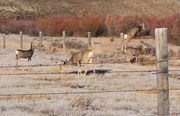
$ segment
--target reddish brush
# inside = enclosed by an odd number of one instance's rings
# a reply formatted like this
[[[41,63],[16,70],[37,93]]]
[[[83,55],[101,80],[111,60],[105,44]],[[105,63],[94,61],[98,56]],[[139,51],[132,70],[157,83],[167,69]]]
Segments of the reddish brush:
[[[146,28],[145,32],[150,32],[151,35],[154,36],[154,29],[160,27],[164,27],[168,28],[168,35],[170,39],[169,38],[170,41],[180,36],[179,34],[180,32],[180,14],[176,14],[174,15],[162,18],[150,18],[142,16],[136,15],[115,16],[107,17],[87,17],[71,18],[67,17],[59,18],[52,18],[33,20],[6,20],[0,19],[0,31],[4,30],[1,28],[6,28],[6,30],[10,33],[19,33],[19,31],[22,31],[28,34],[38,34],[39,31],[42,31],[44,35],[52,35],[50,36],[57,35],[62,35],[62,31],[66,31],[67,35],[72,36],[87,36],[87,32],[90,31],[92,34],[92,36],[119,36],[120,32],[126,33],[130,28],[141,23],[144,23]],[[150,33],[147,33],[143,35],[146,35]]]

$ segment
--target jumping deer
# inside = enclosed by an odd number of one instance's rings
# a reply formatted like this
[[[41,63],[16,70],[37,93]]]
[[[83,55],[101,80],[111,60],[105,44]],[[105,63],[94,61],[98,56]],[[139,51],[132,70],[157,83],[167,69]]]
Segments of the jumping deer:
[[[124,41],[123,41],[121,50],[122,52],[126,52],[127,45],[135,35],[137,35],[140,31],[145,30],[145,28],[144,23],[140,24],[139,25],[132,28],[125,34],[124,35]]]
[[[28,64],[31,60],[31,56],[32,58],[35,48],[36,48],[33,42],[31,42],[30,47],[31,48],[26,50],[22,49],[17,49],[16,52],[16,65],[17,67],[19,58],[27,58],[28,60]]]
[[[86,65],[91,64],[92,64],[93,58],[93,51],[90,49],[85,49],[87,50],[82,50],[78,52],[72,54],[72,57],[68,60],[62,62],[64,63],[60,65],[60,70],[62,70],[62,66],[69,65],[74,65],[78,66],[78,75],[81,75],[81,65],[84,64],[85,64],[85,71],[84,75],[86,75],[88,70],[88,66]],[[95,75],[95,67],[93,63],[93,71]]]

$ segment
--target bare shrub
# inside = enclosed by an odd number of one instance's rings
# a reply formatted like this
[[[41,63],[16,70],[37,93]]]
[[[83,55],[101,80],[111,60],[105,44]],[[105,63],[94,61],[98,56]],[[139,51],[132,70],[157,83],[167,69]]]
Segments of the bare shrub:
[[[89,109],[90,106],[93,101],[93,99],[89,97],[86,97],[80,96],[74,99],[70,102],[69,106],[74,107],[79,107],[85,109]]]

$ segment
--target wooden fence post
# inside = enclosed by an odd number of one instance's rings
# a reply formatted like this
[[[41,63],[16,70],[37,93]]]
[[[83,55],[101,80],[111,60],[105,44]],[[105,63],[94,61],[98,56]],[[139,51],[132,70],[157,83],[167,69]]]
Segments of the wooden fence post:
[[[120,47],[121,49],[123,44],[124,38],[124,33],[120,33]]]
[[[88,45],[90,49],[91,47],[91,32],[88,32]]]
[[[62,32],[63,38],[63,50],[65,53],[66,45],[65,47],[65,42],[66,32],[64,31]]]
[[[20,48],[23,48],[23,40],[22,31],[20,31]]]
[[[42,31],[39,32],[40,42],[40,46],[44,45],[42,43],[43,40],[42,39]]]
[[[6,40],[5,36],[4,32],[2,36],[3,36],[3,49],[5,49],[6,45],[5,38]]]
[[[156,47],[157,67],[157,80],[158,96],[157,94],[158,102],[158,116],[169,116],[169,89],[168,72],[168,52],[167,35],[167,28],[156,28],[155,31]]]
[[[120,37],[123,41],[124,37],[124,33],[120,33]]]

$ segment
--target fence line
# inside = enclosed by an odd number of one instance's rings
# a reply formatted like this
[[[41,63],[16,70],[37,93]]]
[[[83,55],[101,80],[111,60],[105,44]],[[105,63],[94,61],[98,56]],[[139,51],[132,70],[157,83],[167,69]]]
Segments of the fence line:
[[[118,71],[104,70],[103,69],[99,71],[97,69],[96,72],[97,73],[101,74],[106,73],[115,73],[130,74],[128,73],[139,74],[145,73],[152,74],[156,74],[163,73],[165,72],[160,72],[156,70],[144,70],[138,71],[140,70],[134,71],[127,70],[125,71]],[[37,72],[33,73],[1,73],[0,75],[5,75],[3,76],[9,75],[13,76],[20,75],[25,75],[23,76],[28,75],[55,75],[70,74],[76,74],[77,72],[78,71],[74,71],[72,72],[46,72],[42,73],[44,72],[40,73],[35,73]],[[170,72],[180,72],[180,70],[167,70]]]
[[[0,94],[0,97],[13,96],[36,96],[51,95],[59,95],[64,94],[62,95],[69,94],[94,94],[99,93],[97,94],[108,93],[125,93],[129,92],[127,93],[132,92],[150,92],[152,91],[156,93],[159,91],[163,91],[166,89],[160,89],[162,90],[156,89],[128,89],[126,90],[106,90],[100,91],[102,90],[96,91],[85,91],[69,92],[50,92],[44,93],[46,92],[42,93],[22,93],[6,94]],[[179,91],[180,89],[180,88],[173,88],[168,90],[172,91]]]
[[[4,64],[4,66],[0,66],[0,68],[6,68],[21,67],[46,67],[55,66],[59,66],[62,64],[39,64],[37,65],[24,65],[18,66],[14,65],[8,66],[10,65],[5,66]],[[84,64],[116,64],[125,63],[129,63],[129,61],[119,61],[117,62],[101,62],[97,63],[99,62],[89,63],[81,63]],[[138,61],[142,63],[142,62],[153,61],[156,63],[164,61],[165,60],[156,61],[158,60],[141,60],[143,61]],[[171,60],[172,61],[176,60],[180,60],[180,59],[167,59],[170,61]]]

